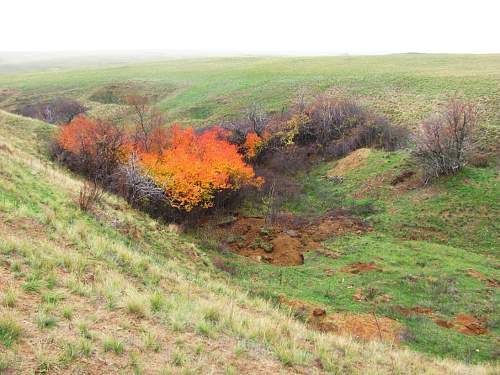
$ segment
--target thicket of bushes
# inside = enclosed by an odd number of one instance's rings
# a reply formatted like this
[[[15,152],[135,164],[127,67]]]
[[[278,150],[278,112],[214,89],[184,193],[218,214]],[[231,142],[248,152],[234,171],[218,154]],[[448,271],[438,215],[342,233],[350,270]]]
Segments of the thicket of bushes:
[[[97,183],[121,194],[133,204],[142,208],[155,215],[162,216],[169,220],[184,220],[197,216],[206,209],[221,205],[230,199],[236,191],[245,186],[257,187],[262,183],[260,178],[256,177],[253,168],[245,162],[237,147],[226,140],[227,136],[226,132],[219,128],[213,128],[197,133],[191,128],[182,129],[178,126],[164,127],[161,114],[150,107],[144,101],[137,98],[130,98],[131,108],[135,118],[134,125],[127,127],[122,127],[112,123],[80,117],[63,126],[56,138],[52,149],[54,157],[74,171],[85,175]]]
[[[255,167],[258,175],[264,176],[265,182],[263,194],[274,197],[269,198],[275,206],[300,193],[300,187],[293,176],[299,171],[304,171],[320,160],[329,160],[343,156],[361,147],[377,147],[392,151],[405,143],[409,134],[404,128],[391,126],[387,119],[372,112],[350,99],[321,96],[309,103],[301,100],[289,110],[270,116],[255,106],[251,107],[243,118],[223,124],[224,128],[230,132],[229,140],[239,146],[240,150]]]
[[[73,120],[77,116],[87,111],[87,108],[77,101],[72,99],[57,98],[47,102],[43,102],[25,105],[18,108],[17,113],[27,117],[38,119],[47,122],[55,124],[65,124]]]
[[[255,199],[263,202],[270,214],[276,214],[283,201],[299,194],[301,189],[295,178],[296,172],[308,169],[316,162],[341,157],[361,147],[376,147],[391,151],[405,144],[409,135],[406,129],[390,125],[387,119],[368,110],[352,100],[322,96],[309,103],[302,100],[287,111],[271,115],[265,113],[256,106],[250,107],[242,118],[225,123],[220,127],[211,127],[197,130],[175,126],[165,127],[163,115],[148,104],[147,99],[139,96],[129,96],[123,99],[129,105],[132,124],[124,127],[107,122],[77,116],[62,128],[53,146],[54,156],[73,170],[85,175],[102,186],[119,193],[133,204],[156,216],[161,216],[169,220],[183,221],[199,217],[213,209],[232,207],[245,199]],[[426,178],[454,173],[467,163],[472,147],[471,138],[476,125],[476,111],[472,105],[452,99],[443,113],[424,123],[414,138],[414,155]]]

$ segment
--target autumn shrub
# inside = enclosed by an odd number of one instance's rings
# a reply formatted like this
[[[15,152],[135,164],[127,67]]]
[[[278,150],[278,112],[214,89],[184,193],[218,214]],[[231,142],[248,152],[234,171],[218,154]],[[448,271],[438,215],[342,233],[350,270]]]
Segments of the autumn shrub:
[[[190,212],[195,207],[201,207],[206,208],[213,207],[217,193],[237,190],[248,184],[258,186],[261,182],[255,175],[252,167],[246,164],[236,145],[232,145],[225,140],[222,129],[214,128],[199,134],[195,132],[192,128],[182,129],[177,125],[170,128],[170,136],[169,147],[163,150],[161,154],[155,153],[142,153],[139,157],[139,161],[147,174],[159,186],[165,191],[171,206]]]
[[[191,128],[183,129],[177,125],[167,129],[148,122],[140,123],[127,131],[112,124],[82,117],[78,117],[62,128],[58,135],[53,149],[58,159],[77,172],[84,174],[100,184],[120,194],[133,204],[156,216],[162,216],[171,220],[186,219],[190,216],[185,213],[199,214],[204,209],[225,206],[237,196],[236,192],[243,187],[258,187],[262,185],[262,178],[257,178],[252,167],[245,163],[243,155],[238,152],[238,146],[231,144],[225,139],[227,135],[221,128],[214,128],[198,132]],[[86,189],[81,195],[84,207],[91,196],[91,189]],[[143,125],[147,125],[147,131],[138,134],[137,128],[144,129]]]
[[[447,175],[454,174],[467,164],[471,157],[473,148],[473,134],[477,127],[477,111],[474,105],[457,99],[452,99],[447,104],[444,110],[422,124],[415,136],[415,141],[416,147],[414,155],[419,165],[422,167],[426,181],[432,178]]]
[[[56,140],[56,144],[53,150],[59,160],[64,163],[71,169],[101,183],[107,184],[116,168],[127,156],[127,138],[122,128],[110,123],[91,119],[79,116],[61,128]]]
[[[77,101],[72,99],[57,98],[50,101],[25,105],[17,109],[18,113],[24,116],[38,119],[50,123],[65,124],[71,121],[79,115],[87,111],[86,107]]]

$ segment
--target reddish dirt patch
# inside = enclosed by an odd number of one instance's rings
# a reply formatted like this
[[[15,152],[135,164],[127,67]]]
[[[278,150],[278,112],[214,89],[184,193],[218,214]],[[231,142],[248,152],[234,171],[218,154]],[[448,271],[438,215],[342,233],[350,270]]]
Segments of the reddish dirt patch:
[[[343,267],[340,271],[353,274],[355,274],[372,271],[381,272],[383,271],[373,263],[365,263],[357,262]]]
[[[393,343],[399,343],[401,334],[403,331],[401,324],[394,320],[386,317],[377,316],[373,314],[354,314],[342,312],[335,312],[329,314],[322,308],[310,303],[297,300],[288,300],[282,294],[279,299],[281,303],[289,306],[296,312],[305,317],[308,324],[312,327],[323,332],[333,332],[340,335],[350,336],[360,340],[369,341],[383,341]]]
[[[3,100],[7,99],[9,97],[14,95],[18,93],[18,90],[11,88],[0,88],[0,101]]]
[[[453,319],[448,321],[440,319],[434,319],[434,322],[444,328],[453,329],[458,332],[463,334],[470,335],[480,335],[488,333],[488,329],[484,327],[485,319],[478,319],[472,316],[464,314],[459,314]]]
[[[279,234],[270,242],[273,246],[273,252],[272,256],[273,264],[279,265],[296,264],[304,264],[304,258],[301,252],[301,242],[295,238],[283,234]]]
[[[415,315],[430,315],[434,312],[431,308],[418,306],[414,307],[407,308],[398,306],[397,309],[400,313],[407,317]]]
[[[480,335],[488,333],[488,329],[484,327],[485,319],[478,319],[470,315],[463,314],[459,314],[454,318],[450,320],[445,320],[434,316],[434,311],[430,308],[418,306],[410,308],[397,307],[397,310],[407,317],[415,315],[425,315],[431,317],[434,322],[435,323],[443,328],[452,329],[460,333],[468,335]]]
[[[8,146],[4,144],[0,144],[0,151],[2,151],[11,155],[13,154],[13,152]]]
[[[497,280],[493,278],[489,278],[477,271],[472,269],[468,269],[467,271],[466,269],[466,274],[479,280],[487,283],[489,286],[494,287],[500,287],[500,282]]]
[[[302,222],[296,218],[287,217],[270,224],[264,218],[256,217],[241,217],[232,222],[219,225],[222,229],[221,238],[232,252],[251,258],[257,261],[282,266],[303,264],[304,260],[303,253],[314,250],[321,250],[320,242],[332,237],[352,233],[360,234],[364,232],[372,230],[360,220],[345,216],[329,214],[318,220],[309,222]],[[332,252],[323,251],[325,256],[335,258],[339,255]]]
[[[326,332],[334,332],[341,335],[351,336],[357,339],[368,341],[383,341],[393,343],[399,343],[402,330],[401,325],[396,321],[386,317],[377,316],[370,314],[331,313],[320,319],[312,320],[311,325],[321,331]]]

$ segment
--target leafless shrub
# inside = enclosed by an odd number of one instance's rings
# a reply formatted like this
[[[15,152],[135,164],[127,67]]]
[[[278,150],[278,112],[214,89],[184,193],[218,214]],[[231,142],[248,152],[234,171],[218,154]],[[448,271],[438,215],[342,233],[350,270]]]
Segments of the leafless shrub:
[[[418,132],[415,137],[416,148],[414,152],[414,156],[419,164],[423,169],[426,182],[432,178],[456,173],[469,161],[473,147],[472,141],[472,137],[477,125],[477,112],[476,108],[473,104],[464,102],[457,99],[452,99],[448,103],[444,111],[422,124]]]
[[[119,167],[119,168],[114,177],[114,190],[119,192],[123,196],[131,203],[137,205],[146,201],[161,202],[166,201],[166,196],[164,190],[156,185],[149,177],[141,171],[136,156],[132,155],[127,164]]]
[[[95,205],[99,203],[102,197],[103,193],[102,189],[98,185],[95,181],[91,182],[87,180],[80,189],[78,202],[81,210],[87,212],[91,210]]]
[[[313,141],[323,146],[325,146],[334,139],[339,139],[346,135],[348,131],[365,121],[366,112],[354,101],[350,99],[340,99],[327,96],[320,96],[306,110],[311,121],[309,125],[301,130],[301,134],[299,134],[299,142],[306,143]]]
[[[267,114],[263,111],[262,107],[254,103],[249,107],[245,111],[245,117],[251,128],[257,135],[261,136],[266,126],[268,119]]]
[[[388,151],[393,151],[405,144],[408,138],[408,131],[403,128],[390,125],[386,119],[382,117],[372,117],[354,127],[349,133],[343,137],[328,144],[325,149],[325,155],[331,158],[336,158],[344,156],[357,149],[364,147],[375,147],[384,149]]]
[[[127,104],[131,107],[133,116],[134,128],[133,138],[136,145],[141,149],[147,152],[156,151],[161,151],[163,145],[156,145],[152,143],[164,139],[157,134],[165,122],[163,114],[159,111],[150,105],[147,97],[136,95],[130,95],[125,98]]]

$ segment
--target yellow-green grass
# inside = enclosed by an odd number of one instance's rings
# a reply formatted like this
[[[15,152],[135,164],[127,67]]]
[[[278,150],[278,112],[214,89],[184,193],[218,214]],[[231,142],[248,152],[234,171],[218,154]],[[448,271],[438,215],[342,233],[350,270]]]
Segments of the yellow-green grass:
[[[431,374],[456,373],[470,374],[495,373],[499,369],[493,365],[471,365],[447,359],[437,359],[402,348],[396,348],[377,343],[360,343],[351,339],[313,331],[294,318],[293,314],[278,310],[265,300],[250,296],[244,290],[217,276],[205,254],[196,246],[171,231],[165,226],[130,208],[122,199],[107,194],[92,213],[80,212],[76,201],[82,181],[48,161],[36,146],[55,129],[51,126],[1,112],[0,118],[0,281],[17,295],[15,306],[0,306],[0,317],[20,328],[14,339],[1,347],[2,368],[15,373],[46,372],[64,373],[89,372],[175,372],[298,373],[427,373]],[[144,335],[151,331],[161,347],[154,346]],[[38,286],[35,291],[27,291],[22,287],[29,280]],[[71,321],[63,311],[69,308],[73,311]],[[41,324],[51,316],[57,324]],[[145,303],[145,307],[137,309],[137,303]]]

